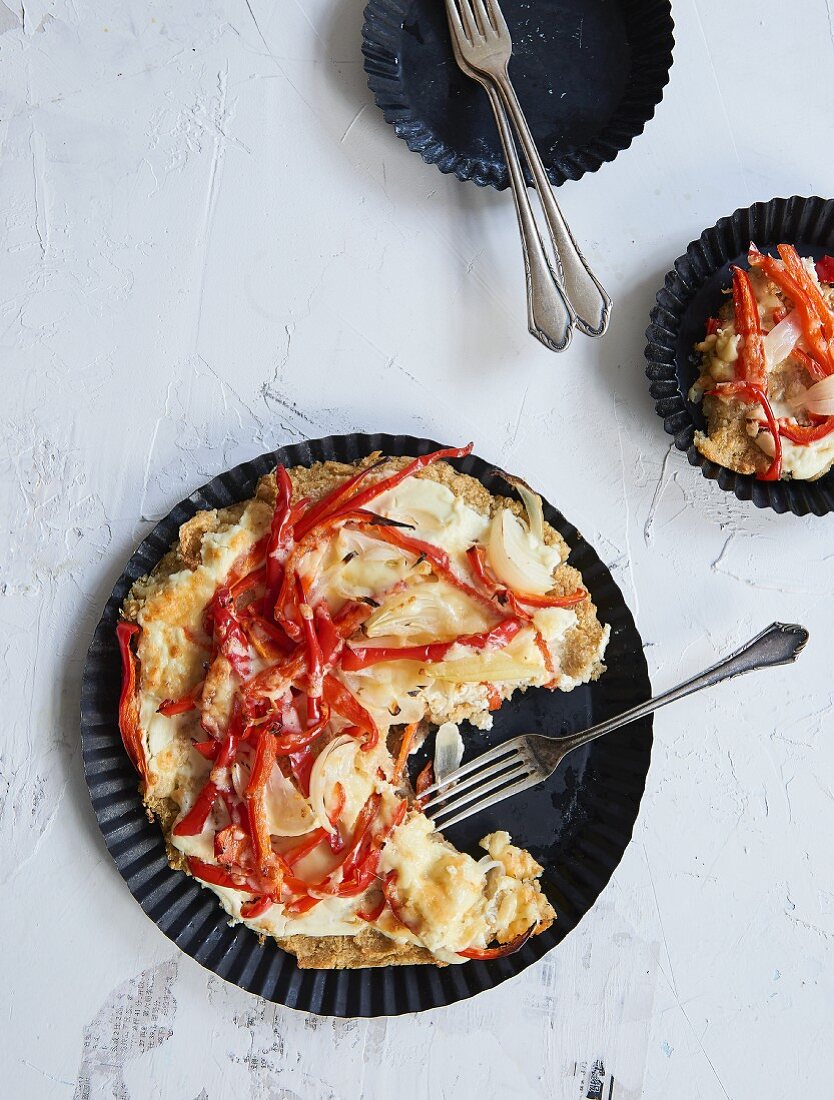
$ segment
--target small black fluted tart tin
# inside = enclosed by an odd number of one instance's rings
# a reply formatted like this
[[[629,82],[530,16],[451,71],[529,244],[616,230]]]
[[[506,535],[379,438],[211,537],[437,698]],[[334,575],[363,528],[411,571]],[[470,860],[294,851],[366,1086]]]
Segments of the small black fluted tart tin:
[[[628,147],[652,116],[668,82],[674,42],[669,0],[500,0],[514,42],[510,73],[543,161],[554,185],[595,170]],[[424,160],[461,179],[502,189],[509,185],[508,173],[492,112],[483,88],[460,71],[453,56],[443,0],[370,0],[365,11],[363,50],[370,87],[388,123]]]
[[[478,839],[495,828],[505,828],[544,865],[543,887],[558,913],[556,924],[508,958],[439,968],[431,965],[320,971],[299,969],[294,958],[241,925],[231,928],[217,898],[185,874],[169,868],[160,826],[148,822],[138,791],[138,780],[122,746],[118,729],[120,671],[115,632],[119,609],[133,582],[154,568],[178,537],[179,526],[201,509],[225,507],[253,496],[258,479],[281,462],[289,467],[328,459],[351,461],[380,449],[384,454],[417,456],[439,448],[433,441],[404,436],[351,434],[286,446],[220,475],[177,505],[150,533],[131,558],[107,602],[87,656],[82,685],[81,736],[85,774],[98,824],[120,873],[147,915],[184,951],[224,979],[265,998],[300,1010],[341,1017],[394,1015],[447,1005],[491,988],[526,969],[564,938],[593,904],[619,862],[631,837],[649,767],[652,738],[651,716],[576,751],[548,782],[448,830],[451,841],[479,856]],[[544,514],[571,546],[571,563],[580,569],[603,621],[611,626],[606,672],[599,681],[565,694],[533,689],[496,711],[494,731],[464,730],[467,758],[525,730],[560,734],[591,726],[650,697],[650,685],[640,637],[613,577],[578,531],[545,501]],[[471,455],[453,465],[481,480],[492,492],[514,495],[487,463]]]
[[[747,267],[748,246],[752,240],[764,252],[774,252],[778,243],[793,243],[801,255],[817,258],[834,251],[834,200],[793,196],[755,204],[723,218],[688,246],[686,253],[677,259],[657,297],[647,332],[646,371],[658,415],[679,449],[686,451],[690,464],[701,467],[703,475],[742,500],[750,500],[759,508],[769,507],[779,513],[824,515],[834,510],[834,471],[815,481],[790,480],[767,482],[731,471],[705,458],[693,443],[695,431],[707,429],[701,408],[688,400],[688,392],[699,373],[694,344],[703,340],[708,318],[715,314],[724,299],[722,292],[732,284],[732,265]]]

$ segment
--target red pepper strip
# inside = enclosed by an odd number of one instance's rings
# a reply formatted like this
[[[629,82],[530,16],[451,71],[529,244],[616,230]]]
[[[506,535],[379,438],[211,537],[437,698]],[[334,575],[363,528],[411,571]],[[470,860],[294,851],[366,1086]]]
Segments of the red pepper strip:
[[[466,555],[471,569],[476,578],[489,594],[502,608],[506,604],[516,617],[527,620],[532,619],[532,613],[520,605],[514,592],[498,582],[488,569],[486,558],[486,553],[483,547],[474,545],[467,550]]]
[[[370,501],[394,488],[410,477],[430,465],[440,460],[450,458],[462,458],[468,456],[474,447],[471,443],[462,448],[445,448],[417,458],[413,460],[398,472],[362,490],[351,497],[348,502],[350,509],[354,510],[364,508]]]
[[[357,727],[360,733],[367,734],[361,748],[365,751],[369,751],[376,746],[379,738],[378,728],[372,717],[345,686],[331,674],[327,673],[324,677],[323,688],[324,698],[330,708]]]
[[[273,896],[265,895],[245,903],[241,907],[241,916],[245,919],[254,919],[264,914],[274,903]]]
[[[306,884],[294,879],[287,882],[292,889],[301,889],[329,896],[354,897],[364,892],[376,879],[381,850],[391,832],[402,822],[408,807],[404,799],[400,802],[390,822],[375,833],[374,825],[377,818],[381,797],[376,794],[370,796],[357,818],[348,852],[341,866],[343,880],[334,883],[330,875],[318,884]]]
[[[578,589],[573,592],[563,596],[540,595],[529,593],[515,593],[515,599],[529,606],[540,608],[567,608],[575,606],[587,597],[588,593],[583,589]]]
[[[372,849],[360,867],[349,880],[344,880],[327,891],[335,896],[343,898],[355,897],[365,892],[376,880],[380,854],[378,850]]]
[[[466,555],[471,568],[478,581],[492,594],[497,594],[503,588],[489,572],[486,560],[486,552],[484,548],[474,544],[467,550]]]
[[[314,725],[319,719],[319,701],[322,695],[323,667],[322,648],[316,631],[313,609],[309,606],[301,577],[297,577],[299,608],[307,649],[307,672],[308,720]]]
[[[285,641],[279,643],[269,636],[261,636],[265,633],[261,624],[266,622],[258,617],[247,619],[245,628],[248,640],[256,652],[262,659],[270,664],[278,663],[296,647],[284,635]]]
[[[807,445],[826,437],[834,431],[834,417],[828,417],[820,423],[812,426],[803,426],[784,420],[779,420],[779,431],[781,435],[797,445]]]
[[[211,812],[218,793],[218,785],[210,778],[203,787],[190,810],[173,828],[172,833],[177,836],[193,836],[201,833]]]
[[[557,681],[556,672],[551,653],[541,632],[537,630],[535,637],[535,642],[544,662],[545,668],[551,678],[545,686],[555,686]]]
[[[375,833],[372,821],[355,851],[353,863],[349,873],[342,872],[343,876],[342,881],[335,885],[324,884],[325,892],[341,897],[354,897],[364,892],[376,879],[382,847],[393,830],[403,821],[407,808],[406,800],[401,800],[390,822]]]
[[[467,550],[467,557],[477,578],[500,599],[506,599],[516,616],[529,619],[532,614],[519,604],[540,608],[556,607],[565,608],[574,606],[582,601],[588,594],[586,590],[580,588],[564,596],[556,596],[517,592],[502,585],[492,576],[487,567],[484,548],[476,545]]]
[[[777,423],[766,395],[761,387],[745,382],[740,382],[721,383],[706,393],[711,396],[726,397],[738,396],[756,401],[761,405],[774,441],[774,458],[765,473],[756,477],[760,480],[767,481],[773,481],[781,479],[782,459],[782,447]]]
[[[793,347],[791,355],[816,381],[820,381],[827,377],[826,371],[810,356],[805,352],[797,347]]]
[[[312,909],[315,905],[319,904],[322,899],[305,895],[297,899],[284,905],[284,912],[291,915],[300,915]]]
[[[448,570],[450,566],[450,557],[446,551],[432,543],[412,537],[396,527],[379,527],[372,532],[373,536],[419,557],[423,557],[435,564],[442,570]]]
[[[232,595],[228,587],[222,586],[217,591],[212,601],[212,618],[214,626],[214,633],[219,650],[227,659],[241,680],[247,680],[251,674],[251,659],[248,642],[237,615]]]
[[[417,934],[416,930],[410,922],[404,917],[404,908],[399,899],[396,889],[398,874],[397,870],[392,870],[387,873],[382,881],[382,888],[383,894],[394,916],[398,921],[401,924],[414,934]]]
[[[267,637],[278,644],[281,648],[284,655],[293,651],[294,647],[292,642],[288,637],[283,629],[268,620],[260,614],[255,612],[246,616],[247,622],[258,628]]]
[[[232,824],[220,830],[215,834],[214,843],[214,854],[216,861],[230,868],[242,865],[249,855],[250,849],[249,838],[245,830],[237,824]]]
[[[322,602],[315,608],[315,631],[320,645],[322,666],[325,670],[332,665],[342,645],[342,637],[331,616],[326,604]],[[367,607],[368,617],[373,609]]]
[[[247,581],[251,582],[253,570],[257,571],[258,566],[263,567],[261,563],[267,551],[268,536],[263,536],[258,540],[243,554],[235,561],[228,576],[226,583],[233,591],[239,588]],[[249,588],[249,583],[244,586]]]
[[[804,338],[812,356],[823,368],[828,375],[834,373],[834,350],[824,328],[824,318],[820,317],[812,301],[805,292],[804,286],[797,282],[786,269],[785,265],[773,257],[760,253],[752,244],[748,256],[751,265],[761,269],[768,279],[774,282],[793,303],[799,314]],[[826,309],[829,319],[831,313]]]
[[[787,272],[804,293],[821,322],[823,334],[831,348],[831,342],[834,337],[834,317],[819,287],[804,265],[795,247],[788,244],[779,244],[777,249]]]
[[[388,826],[384,827],[381,834],[382,839],[385,840],[392,831],[402,823],[408,809],[408,805],[405,799],[402,799],[399,804]]]
[[[288,758],[291,770],[299,786],[301,792],[305,798],[309,796],[310,779],[311,771],[316,758],[313,752],[313,746],[309,745],[301,751],[290,754]]]
[[[228,582],[228,586],[233,597],[237,601],[240,596],[264,582],[266,577],[266,566],[262,565],[232,582]]]
[[[494,613],[495,609],[493,602],[478,590],[459,577],[453,570],[449,556],[444,550],[428,542],[412,538],[396,528],[368,526],[363,525],[362,529],[371,537],[381,540],[429,561],[436,572],[453,585]]]
[[[258,894],[260,890],[255,884],[231,875],[227,869],[214,864],[208,863],[194,856],[187,856],[186,861],[188,869],[193,875],[208,883],[230,889],[238,890],[252,894]]]
[[[386,903],[386,898],[383,892],[380,898],[379,902],[371,908],[367,910],[356,910],[356,916],[369,923],[373,923],[379,918]]]
[[[282,858],[285,864],[291,869],[297,863],[322,843],[329,835],[326,829],[321,827],[312,831],[309,835],[303,842],[283,853]]]
[[[430,759],[419,773],[415,782],[415,792],[418,803],[422,792],[432,785],[434,773],[433,768],[433,763]]]
[[[372,605],[362,602],[348,602],[333,618],[333,624],[337,631],[340,638],[345,639],[351,636],[373,613],[375,609]]]
[[[233,762],[239,742],[244,734],[244,717],[239,699],[235,697],[232,704],[232,711],[225,740],[221,742],[219,751],[215,759],[215,764],[211,774],[215,781],[222,779],[222,772]],[[220,782],[220,786],[226,785]]]
[[[265,730],[260,736],[257,743],[249,781],[246,791],[246,798],[256,865],[262,874],[269,874],[275,864],[264,803],[264,791],[273,769],[276,765],[275,738],[271,732]]]
[[[721,321],[715,317],[710,317],[707,322],[706,331],[707,336],[716,334],[721,325]]]
[[[191,809],[173,828],[173,834],[179,836],[193,836],[201,833],[212,810],[217,797],[221,792],[216,778],[231,762],[235,753],[239,736],[237,727],[239,720],[239,708],[233,715],[228,737],[218,744],[211,776],[199,793]]]
[[[501,706],[503,701],[501,696],[493,684],[486,683],[484,686],[487,688],[490,711],[498,710]]]
[[[346,649],[342,658],[342,668],[346,671],[357,671],[385,661],[408,660],[430,663],[442,661],[456,644],[480,650],[487,648],[494,649],[504,648],[516,635],[522,629],[523,623],[516,618],[507,618],[489,631],[460,636],[450,641],[419,646],[395,647],[359,647]]]
[[[220,742],[214,739],[210,739],[202,742],[192,742],[192,747],[202,755],[206,760],[214,761],[217,757],[220,747]]]
[[[119,705],[119,727],[126,752],[132,763],[146,783],[148,779],[147,764],[143,748],[137,689],[137,659],[131,645],[131,638],[140,632],[140,628],[137,624],[122,621],[117,625],[116,634],[121,657],[122,669],[122,681]]]
[[[372,793],[368,798],[357,816],[353,829],[352,838],[342,865],[343,878],[347,878],[360,862],[364,855],[361,850],[366,838],[370,838],[370,830],[378,813],[381,802],[381,796],[377,793]]]
[[[158,713],[164,716],[169,717],[188,712],[196,708],[196,702],[191,696],[187,696],[178,700],[168,699],[164,700],[157,709]]]
[[[346,795],[344,787],[341,782],[335,782],[334,789],[335,804],[328,812],[328,819],[335,829],[343,813],[346,802]],[[334,834],[329,834],[331,841]]]
[[[329,722],[330,710],[329,705],[323,704],[322,711],[317,723],[298,733],[284,733],[276,737],[274,750],[277,756],[290,756],[299,752],[311,744],[323,731]]]
[[[305,654],[297,653],[280,662],[264,670],[246,683],[244,690],[244,697],[245,703],[250,703],[260,695],[275,695],[290,687],[293,683],[304,671],[306,664]]]
[[[419,721],[406,726],[402,736],[394,769],[392,775],[391,783],[398,784],[402,777],[413,740],[420,724]]]
[[[532,924],[526,931],[507,943],[496,947],[483,949],[471,948],[457,952],[460,955],[469,959],[486,961],[510,955],[519,950],[533,934],[536,924]]]
[[[301,640],[302,631],[297,619],[298,590],[297,585],[297,567],[304,555],[315,548],[320,543],[320,535],[297,541],[285,562],[283,575],[273,607],[267,607],[267,613],[271,612],[275,621],[279,623],[293,640]]]
[[[292,484],[284,466],[278,466],[275,472],[276,482],[276,498],[266,554],[266,574],[265,578],[267,607],[273,607],[283,577],[284,562],[281,560],[293,539],[291,516]]]
[[[158,712],[164,716],[168,717],[187,712],[196,708],[197,704],[196,699],[201,694],[203,687],[203,681],[200,681],[190,692],[178,700],[168,699],[164,700],[158,708]]]
[[[374,470],[385,463],[386,459],[382,459],[377,462],[359,471],[318,501],[315,505],[309,508],[296,526],[296,535],[299,540],[309,533],[317,525],[337,509],[348,499],[355,488]]]
[[[784,320],[788,313],[787,309],[780,307],[776,307],[772,313],[772,317],[773,327],[775,327]]]
[[[256,745],[255,754],[251,769],[249,782],[246,791],[247,798],[263,791],[270,777],[276,762],[274,748],[274,735],[268,731],[263,731],[260,736]]]
[[[748,273],[739,267],[733,267],[733,294],[736,332],[743,337],[739,353],[739,362],[741,369],[741,379],[766,389],[767,381],[766,360],[758,305]]]
[[[254,797],[246,799],[246,807],[248,828],[251,836],[255,855],[255,863],[262,874],[268,874],[271,867],[272,856],[271,839],[262,800]]]
[[[825,282],[834,283],[834,256],[827,255],[815,263],[815,269],[819,280]]]

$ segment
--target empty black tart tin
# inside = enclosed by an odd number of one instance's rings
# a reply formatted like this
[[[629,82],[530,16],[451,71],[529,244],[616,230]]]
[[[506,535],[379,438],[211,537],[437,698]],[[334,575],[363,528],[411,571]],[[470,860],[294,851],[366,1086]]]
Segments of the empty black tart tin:
[[[670,3],[662,0],[500,0],[515,47],[509,71],[547,171],[554,185],[595,170],[628,147],[652,116],[668,82],[674,42]],[[370,0],[365,11],[363,50],[370,87],[388,123],[424,160],[461,179],[502,189],[509,185],[508,173],[491,109],[482,87],[461,72],[453,58],[444,0]]]
[[[147,820],[138,792],[138,779],[122,747],[117,723],[120,671],[114,632],[120,607],[134,579],[151,571],[177,539],[179,526],[201,509],[223,507],[252,496],[259,478],[280,463],[290,466],[328,459],[351,461],[377,450],[393,455],[421,455],[440,446],[432,441],[404,436],[354,434],[299,443],[262,456],[218,476],[179,504],[156,526],[135,552],[110,596],[88,652],[82,685],[81,730],[83,762],[92,803],[104,840],[120,872],[145,912],[179,947],[216,974],[255,994],[300,1010],[341,1017],[393,1015],[447,1005],[493,987],[527,968],[565,937],[590,908],[610,878],[631,838],[649,766],[652,738],[650,717],[581,749],[547,783],[449,830],[450,840],[474,853],[480,837],[496,828],[505,828],[544,865],[543,887],[559,914],[555,925],[508,958],[439,968],[432,965],[321,971],[303,970],[271,941],[261,946],[255,934],[241,925],[232,928],[215,895],[168,865],[161,829]],[[597,682],[566,694],[534,689],[498,710],[491,734],[466,729],[467,758],[527,729],[557,734],[587,727],[650,697],[650,686],[641,641],[630,613],[608,570],[574,527],[545,502],[545,515],[571,546],[571,562],[581,571],[603,621],[612,627],[606,658],[608,670]],[[507,493],[508,488],[488,464],[472,455],[454,465],[482,481],[492,491]]]
[[[690,464],[700,467],[704,475],[742,500],[750,500],[759,508],[769,507],[780,513],[824,515],[834,510],[834,471],[815,481],[767,482],[733,472],[705,458],[694,446],[694,433],[706,427],[701,409],[688,400],[688,392],[698,373],[694,344],[704,339],[706,322],[723,300],[722,290],[732,285],[731,267],[736,264],[747,268],[747,252],[751,240],[763,251],[773,252],[779,243],[795,244],[801,256],[817,258],[834,251],[834,200],[793,196],[757,203],[723,218],[688,246],[685,254],[677,259],[657,297],[647,332],[646,371],[658,415],[679,449],[686,451]]]

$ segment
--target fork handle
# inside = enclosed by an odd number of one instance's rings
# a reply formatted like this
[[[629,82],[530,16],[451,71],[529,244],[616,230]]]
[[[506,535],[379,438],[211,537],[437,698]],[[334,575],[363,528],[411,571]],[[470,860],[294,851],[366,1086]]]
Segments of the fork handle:
[[[557,259],[561,266],[565,288],[574,311],[576,327],[589,336],[596,337],[603,335],[608,327],[612,302],[610,298],[592,271],[578,246],[562,213],[509,76],[506,72],[494,75],[494,83],[517,132],[526,159],[529,164]]]
[[[793,663],[808,641],[809,633],[803,626],[775,622],[739,649],[705,671],[653,698],[588,730],[562,738],[552,739],[562,751],[562,755],[603,735],[648,715],[669,703],[734,677],[763,668]]]
[[[538,227],[534,217],[518,154],[503,104],[495,87],[490,81],[482,81],[494,113],[508,168],[521,237],[525,268],[528,318],[528,328],[531,334],[552,351],[566,350],[572,338],[574,316],[558,274],[554,271],[546,254]]]

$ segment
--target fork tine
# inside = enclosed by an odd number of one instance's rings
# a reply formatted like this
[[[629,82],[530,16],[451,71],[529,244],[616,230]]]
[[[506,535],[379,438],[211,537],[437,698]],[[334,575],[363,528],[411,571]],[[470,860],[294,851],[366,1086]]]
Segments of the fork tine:
[[[457,783],[463,777],[486,764],[505,756],[519,751],[521,738],[514,738],[487,751],[448,775],[444,779],[429,786],[421,794],[421,798],[428,798],[445,787],[453,783]]]
[[[445,820],[437,827],[445,829],[483,810],[488,808],[496,803],[537,785],[540,780],[535,774],[528,774],[510,786],[494,793],[466,807],[450,818]]]
[[[485,37],[493,32],[493,24],[485,0],[471,0],[473,11],[481,36]]]
[[[513,753],[492,764],[484,769],[474,771],[461,781],[455,781],[446,789],[449,782],[449,776],[440,786],[445,789],[439,790],[426,801],[422,802],[423,812],[430,813],[429,807],[436,806],[469,788],[474,784],[479,784],[524,761],[520,753]],[[425,795],[420,798],[425,799]]]
[[[465,38],[465,34],[461,19],[461,14],[459,8],[460,0],[446,0],[446,9],[448,18],[452,26],[454,34],[460,39]]]
[[[482,0],[488,11],[491,23],[497,34],[509,33],[505,18],[497,0]]]
[[[475,19],[470,0],[459,0],[460,7],[466,36],[470,43],[474,44],[476,40],[483,37]]]
[[[448,801],[435,812],[433,819],[436,822],[450,813],[454,813],[462,807],[482,796],[498,791],[506,783],[516,780],[529,773],[529,767],[525,762],[520,762],[510,771],[491,779],[482,785],[478,785],[458,795],[456,791],[450,797]]]

